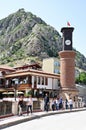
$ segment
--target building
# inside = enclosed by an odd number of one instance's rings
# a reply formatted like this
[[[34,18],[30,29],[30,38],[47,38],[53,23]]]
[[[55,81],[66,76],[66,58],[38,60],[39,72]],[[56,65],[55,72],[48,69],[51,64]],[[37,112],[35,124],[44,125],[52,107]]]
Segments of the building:
[[[76,84],[76,88],[79,90],[79,94],[78,97],[81,98],[86,104],[86,85]]]
[[[0,80],[0,96],[3,97],[3,92],[15,92],[15,90],[18,92],[23,92],[25,96],[26,95],[30,92],[31,92],[32,96],[35,97],[42,97],[47,91],[52,97],[53,93],[56,95],[57,95],[59,90],[59,83],[60,75],[42,71],[43,70],[40,70],[41,67],[37,64],[33,64],[31,65],[27,65],[19,67],[13,68],[5,66],[0,66],[0,75],[1,73]]]
[[[45,72],[53,73],[60,74],[60,63],[58,59],[53,57],[51,58],[49,58],[43,59],[43,63],[42,70]]]

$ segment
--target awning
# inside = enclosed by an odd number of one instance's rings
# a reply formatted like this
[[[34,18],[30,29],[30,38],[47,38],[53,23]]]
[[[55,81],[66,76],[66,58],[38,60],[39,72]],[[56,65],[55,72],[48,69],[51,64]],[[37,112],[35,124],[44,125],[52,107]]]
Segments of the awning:
[[[8,92],[4,92],[1,94],[5,95],[9,93]]]
[[[18,91],[17,94],[25,94],[21,91]]]
[[[7,89],[0,88],[0,92],[5,92],[6,90]]]
[[[8,92],[8,95],[13,94],[15,93],[13,92]]]

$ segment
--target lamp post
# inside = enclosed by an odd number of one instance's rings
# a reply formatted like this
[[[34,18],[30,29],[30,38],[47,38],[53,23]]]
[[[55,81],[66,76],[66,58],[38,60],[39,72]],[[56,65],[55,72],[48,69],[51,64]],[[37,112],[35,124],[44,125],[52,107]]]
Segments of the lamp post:
[[[15,102],[12,102],[12,112],[15,116],[18,112],[18,104],[16,100],[16,92],[18,85],[18,79],[16,78],[12,80],[14,89],[14,96]]]

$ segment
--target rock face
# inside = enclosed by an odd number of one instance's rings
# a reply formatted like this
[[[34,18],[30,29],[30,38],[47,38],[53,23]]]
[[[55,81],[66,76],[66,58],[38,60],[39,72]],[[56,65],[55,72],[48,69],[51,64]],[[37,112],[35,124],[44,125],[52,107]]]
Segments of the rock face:
[[[0,53],[1,51],[0,60],[0,64],[12,63],[17,60],[27,59],[27,58],[31,56],[38,57],[41,61],[43,58],[50,57],[58,57],[58,52],[62,50],[62,42],[60,34],[51,26],[46,23],[40,18],[30,12],[25,12],[25,10],[23,9],[19,9],[18,11],[1,20],[0,21]],[[78,57],[76,57],[76,64],[79,68],[84,67],[82,68],[86,70],[86,58],[78,52],[77,51]]]

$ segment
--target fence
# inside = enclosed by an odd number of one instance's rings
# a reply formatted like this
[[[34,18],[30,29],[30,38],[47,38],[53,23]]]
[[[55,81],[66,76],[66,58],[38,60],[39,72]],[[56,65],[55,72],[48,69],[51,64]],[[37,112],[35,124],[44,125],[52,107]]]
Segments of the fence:
[[[15,111],[15,105],[14,103],[14,108],[13,106],[13,102],[7,101],[0,101],[0,116],[11,114],[15,114],[13,113],[13,107]],[[44,110],[44,103],[43,99],[39,100],[35,100],[33,103],[33,111],[40,110]],[[83,102],[74,102],[73,104],[73,108],[79,108],[84,106]],[[26,102],[24,102],[23,112],[26,112]],[[50,110],[52,110],[52,102],[50,99]],[[65,102],[63,102],[63,107],[65,110]],[[16,111],[19,111],[18,110],[18,101],[17,104]],[[16,112],[16,113],[17,113],[18,112]]]
[[[15,114],[16,113],[17,115],[18,111],[18,102],[14,103],[16,102],[8,101],[0,101],[0,116],[8,115],[11,114]],[[34,101],[33,104],[33,111],[40,110],[40,101],[38,100],[36,101]],[[23,112],[26,112],[26,103],[24,100],[24,103]]]
[[[0,116],[10,114],[12,114],[12,102],[7,101],[3,101],[1,102],[0,103]]]

